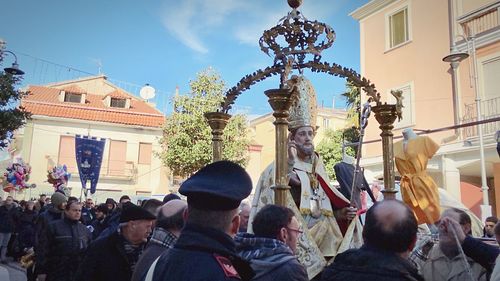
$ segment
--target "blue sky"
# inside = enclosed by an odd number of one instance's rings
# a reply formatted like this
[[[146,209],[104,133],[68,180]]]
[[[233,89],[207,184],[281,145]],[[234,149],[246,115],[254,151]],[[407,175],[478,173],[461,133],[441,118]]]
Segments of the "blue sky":
[[[263,31],[272,27],[290,10],[285,0],[183,0],[179,1],[95,0],[76,1],[60,0],[3,1],[0,16],[0,37],[7,42],[7,49],[17,53],[19,65],[26,72],[24,84],[40,84],[79,77],[97,73],[100,65],[102,73],[128,91],[137,92],[140,85],[148,83],[157,89],[158,94],[154,101],[160,110],[169,112],[169,100],[178,84],[181,94],[189,91],[189,80],[196,78],[196,73],[208,67],[213,67],[221,74],[228,87],[232,87],[244,76],[272,64],[273,60],[259,50],[258,41]],[[317,19],[332,26],[337,36],[334,46],[323,53],[323,60],[337,63],[359,71],[359,24],[347,14],[368,2],[368,0],[305,0],[300,10],[309,20]],[[236,109],[251,114],[263,114],[271,111],[263,90],[279,87],[278,79],[268,79],[240,95],[236,102]],[[344,106],[339,96],[344,90],[345,80],[321,74],[306,74],[315,86],[318,96],[318,103],[330,107],[335,97],[337,107]],[[12,63],[12,58],[5,57],[4,67]]]

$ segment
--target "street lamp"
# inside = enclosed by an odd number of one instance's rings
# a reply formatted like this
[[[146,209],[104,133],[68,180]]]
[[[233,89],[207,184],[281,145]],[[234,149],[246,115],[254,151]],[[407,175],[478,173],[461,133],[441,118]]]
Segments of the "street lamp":
[[[454,45],[452,48],[451,54],[443,58],[443,61],[449,62],[452,67],[454,76],[453,79],[454,89],[452,90],[456,91],[456,67],[458,67],[459,62],[470,56],[471,56],[471,60],[469,62],[470,70],[470,77],[472,77],[472,84],[474,88],[477,116],[477,121],[481,121],[482,117],[481,108],[481,97],[478,88],[478,76],[476,52],[475,40],[475,36],[471,35],[467,38],[461,35],[457,35],[466,41],[467,47],[467,53],[458,52]],[[483,198],[483,203],[481,206],[481,210],[482,222],[487,218],[485,217],[491,216],[491,207],[489,203],[488,194],[489,189],[487,185],[485,162],[483,136],[481,123],[477,125],[479,141],[480,162],[481,172],[481,187]],[[470,66],[471,61],[473,66]],[[455,91],[454,94],[457,96]]]
[[[25,72],[20,69],[19,70],[19,66],[17,62],[17,56],[13,52],[4,49],[5,41],[4,42],[1,38],[0,41],[0,56],[3,56],[4,53],[11,54],[14,58],[14,62],[11,67],[4,68],[4,71],[12,75],[23,75]]]

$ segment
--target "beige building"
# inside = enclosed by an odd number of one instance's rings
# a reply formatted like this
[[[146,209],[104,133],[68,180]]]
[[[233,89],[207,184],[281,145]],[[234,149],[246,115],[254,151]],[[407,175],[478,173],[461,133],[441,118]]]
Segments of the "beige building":
[[[249,173],[255,186],[259,179],[260,175],[275,158],[275,127],[273,123],[275,119],[271,112],[250,121],[249,127],[252,139],[251,145],[249,149],[250,159],[246,169]],[[345,128],[347,119],[347,111],[343,109],[337,109],[321,107],[318,107],[317,122],[318,129],[314,141],[315,145],[318,145],[324,137],[324,133],[326,129],[336,130]]]
[[[402,90],[404,98],[403,120],[395,124],[394,135],[400,138],[403,128],[411,128],[415,131],[435,129],[477,121],[475,90],[472,77],[477,73],[478,93],[482,110],[482,120],[500,116],[500,93],[498,85],[500,78],[500,1],[482,0],[373,0],[351,13],[352,17],[359,21],[360,26],[361,74],[375,84],[384,101],[395,102],[389,90]],[[428,171],[439,185],[448,191],[479,215],[482,202],[479,143],[476,126],[453,130],[448,130],[428,135],[442,146],[429,163]],[[500,214],[500,161],[496,149],[495,132],[500,129],[500,121],[483,125],[486,172],[490,189],[489,198],[495,214]],[[375,175],[382,175],[381,142],[365,145],[362,164]],[[459,52],[469,52],[470,57],[459,64],[443,63],[443,58],[450,54],[450,49],[455,49]],[[364,140],[379,139],[380,131],[372,115]],[[473,71],[474,52],[477,60],[477,71]],[[473,53],[472,42],[476,49]]]
[[[36,183],[38,187],[32,191],[32,196],[42,193],[50,194],[55,190],[47,181],[47,170],[57,164],[66,164],[72,176],[68,186],[72,188],[72,195],[79,197],[82,191],[75,159],[75,135],[86,135],[106,139],[103,158],[97,190],[93,198],[102,203],[108,196],[117,199],[125,193],[133,198],[146,197],[168,193],[170,184],[169,174],[154,153],[160,149],[158,140],[162,135],[161,127],[164,121],[164,115],[151,104],[135,97],[107,81],[106,76],[95,76],[41,86],[29,86],[29,95],[22,100],[22,104],[33,116],[17,136],[16,145],[22,150],[17,152],[32,166],[31,183]]]

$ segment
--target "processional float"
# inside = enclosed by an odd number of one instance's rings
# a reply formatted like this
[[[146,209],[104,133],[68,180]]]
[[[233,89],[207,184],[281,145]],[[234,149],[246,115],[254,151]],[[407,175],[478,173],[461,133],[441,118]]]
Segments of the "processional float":
[[[328,25],[324,23],[307,19],[298,10],[303,0],[288,0],[288,4],[292,9],[276,26],[264,31],[259,43],[261,50],[269,56],[274,56],[274,64],[263,69],[259,69],[254,72],[243,77],[237,84],[225,93],[225,98],[217,112],[204,113],[212,130],[213,161],[222,160],[222,137],[224,128],[231,117],[229,111],[239,95],[253,85],[275,75],[280,75],[280,83],[279,88],[264,91],[273,110],[276,139],[275,169],[275,184],[272,188],[275,192],[275,203],[285,207],[286,195],[289,190],[287,175],[287,135],[289,111],[295,94],[293,77],[288,77],[295,71],[302,73],[304,69],[309,69],[313,72],[319,72],[343,78],[365,92],[367,100],[364,106],[364,110],[373,112],[381,130],[384,174],[384,199],[394,199],[396,191],[395,186],[394,156],[393,149],[393,135],[392,130],[394,121],[402,116],[402,98],[400,92],[391,92],[397,100],[396,104],[382,103],[374,84],[353,70],[334,63],[322,61],[321,51],[330,48],[333,44],[336,36],[334,30]],[[359,152],[358,155],[356,171],[359,171]],[[284,47],[279,42],[287,42]]]

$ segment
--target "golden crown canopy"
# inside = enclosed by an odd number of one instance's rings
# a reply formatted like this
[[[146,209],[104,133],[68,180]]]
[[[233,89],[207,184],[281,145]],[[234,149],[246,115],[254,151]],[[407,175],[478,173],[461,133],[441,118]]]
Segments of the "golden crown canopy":
[[[299,76],[294,76],[289,81],[288,85],[293,91],[293,102],[289,112],[289,123],[288,130],[292,131],[301,127],[310,126],[316,131],[317,105],[316,93],[312,84],[305,76],[301,75]]]

